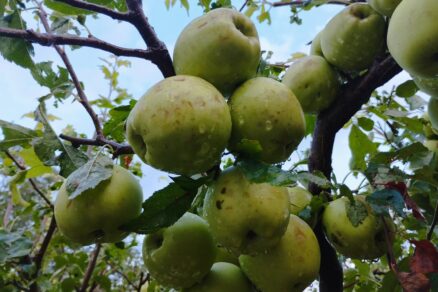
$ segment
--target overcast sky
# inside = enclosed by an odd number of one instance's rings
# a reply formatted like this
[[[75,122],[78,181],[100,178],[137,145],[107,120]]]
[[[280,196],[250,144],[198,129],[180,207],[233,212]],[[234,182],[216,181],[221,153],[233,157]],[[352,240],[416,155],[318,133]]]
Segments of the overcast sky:
[[[327,21],[343,7],[339,5],[327,5],[301,14],[304,23],[300,26],[289,23],[290,12],[288,7],[273,8],[271,12],[272,24],[260,24],[255,20],[260,37],[262,50],[269,50],[274,52],[273,61],[284,61],[294,52],[308,52],[309,48],[306,44],[322,29]],[[34,127],[34,122],[27,118],[22,118],[23,114],[33,111],[37,105],[37,98],[48,93],[47,89],[38,86],[28,71],[6,61],[0,57],[0,119],[14,122],[29,127]],[[177,6],[167,11],[163,1],[144,1],[145,11],[159,38],[165,42],[171,52],[179,33],[190,20],[202,14],[201,10],[196,6],[196,1],[189,1],[192,6],[189,13]],[[89,99],[94,99],[100,94],[107,94],[108,87],[100,72],[99,67],[103,62],[98,58],[106,58],[110,55],[95,49],[84,48],[67,52],[80,79],[85,85],[85,91]],[[93,34],[97,37],[118,45],[133,48],[144,48],[144,42],[138,34],[130,25],[116,22],[102,15],[97,21],[87,17],[87,24]],[[162,75],[157,68],[147,61],[135,59],[129,59],[132,63],[131,68],[123,68],[120,73],[120,79],[121,87],[125,87],[134,97],[139,98],[153,84],[162,79]],[[57,109],[51,107],[49,112],[63,119],[54,123],[54,128],[58,133],[68,124],[74,125],[77,131],[91,136],[93,132],[93,125],[85,111],[79,104],[68,100]],[[334,169],[339,181],[347,172],[350,155],[348,149],[348,134],[344,131],[337,136],[334,154]],[[168,181],[166,173],[156,171],[145,165],[143,183],[145,196],[149,196],[155,191],[166,185]],[[35,45],[35,61],[45,61],[49,59],[60,65],[60,60],[54,49]],[[309,139],[302,142],[299,149],[303,149],[309,145]],[[396,77],[397,81],[405,79],[406,75]],[[298,155],[293,155],[291,159],[296,161]],[[243,1],[236,1],[238,8]],[[32,23],[29,19],[30,27]]]

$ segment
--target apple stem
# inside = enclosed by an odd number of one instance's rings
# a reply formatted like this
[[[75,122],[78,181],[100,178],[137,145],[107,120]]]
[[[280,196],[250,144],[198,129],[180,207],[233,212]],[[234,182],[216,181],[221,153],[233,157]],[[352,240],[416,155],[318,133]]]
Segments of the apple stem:
[[[398,275],[398,268],[395,257],[393,251],[392,244],[389,233],[391,232],[388,227],[387,223],[385,221],[383,216],[381,216],[381,220],[383,224],[385,237],[385,240],[387,248],[387,256],[390,269],[394,272],[395,275]]]

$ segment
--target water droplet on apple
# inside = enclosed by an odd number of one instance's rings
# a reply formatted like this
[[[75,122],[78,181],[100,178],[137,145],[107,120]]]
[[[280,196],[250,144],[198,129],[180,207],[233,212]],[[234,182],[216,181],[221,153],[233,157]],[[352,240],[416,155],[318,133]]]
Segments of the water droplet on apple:
[[[266,131],[271,131],[273,127],[272,122],[269,120],[268,119],[265,123],[265,127]]]

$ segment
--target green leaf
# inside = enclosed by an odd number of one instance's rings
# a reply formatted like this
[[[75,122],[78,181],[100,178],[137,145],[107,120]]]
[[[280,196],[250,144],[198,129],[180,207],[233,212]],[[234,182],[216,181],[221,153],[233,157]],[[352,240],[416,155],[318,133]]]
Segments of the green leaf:
[[[306,131],[305,136],[313,134],[315,128],[316,122],[316,115],[310,114],[306,114],[305,117],[306,127]]]
[[[53,10],[61,13],[67,15],[74,15],[89,14],[93,14],[94,12],[83,9],[77,8],[67,4],[54,0],[44,0],[44,4],[49,8]],[[114,0],[88,0],[85,2],[88,2],[111,7],[110,3]]]
[[[353,201],[356,203],[352,204],[350,201],[350,203],[346,205],[347,216],[354,227],[357,227],[367,218],[368,214],[367,208],[363,202],[357,200]]]
[[[367,131],[371,131],[373,129],[374,125],[374,121],[368,118],[364,117],[360,117],[356,120],[358,120],[358,124],[363,130]]]
[[[376,191],[366,198],[366,201],[370,204],[375,214],[389,216],[389,210],[390,208],[396,212],[400,217],[405,217],[404,208],[404,200],[401,194],[397,191],[393,189],[384,189]]]
[[[29,206],[29,202],[25,201],[22,196],[20,190],[18,186],[23,183],[26,177],[27,171],[21,171],[16,174],[9,183],[9,187],[12,195],[12,203],[16,205],[19,205],[25,207]]]
[[[124,230],[144,234],[148,234],[169,226],[176,222],[184,213],[190,209],[191,204],[197,193],[197,188],[189,191],[184,189],[176,183],[170,183],[168,186],[156,192],[143,203],[143,211],[141,215],[135,219],[121,227]]]
[[[100,152],[92,159],[69,175],[66,182],[66,189],[69,199],[71,200],[77,197],[87,190],[92,189],[96,187],[101,183],[108,180],[112,177],[113,171],[113,163],[111,159],[104,155],[103,156]]]
[[[35,117],[44,126],[44,133],[43,137],[34,140],[33,143],[35,152],[41,161],[46,165],[51,166],[60,164],[61,168],[60,174],[65,177],[67,176],[75,170],[83,165],[88,161],[88,157],[81,151],[69,145],[65,144],[60,140],[55,132],[51,127],[45,112],[45,108],[43,103],[40,104],[35,112]],[[61,155],[57,156],[57,151],[61,151]]]
[[[42,62],[35,65],[35,67],[31,71],[33,78],[42,86],[48,87],[50,89],[51,93],[57,100],[62,101],[69,97],[71,94],[74,86],[69,79],[69,75],[67,69],[62,67],[58,67],[58,74],[52,68],[52,62]]]
[[[32,178],[37,177],[43,175],[41,174],[51,173],[53,172],[51,167],[45,166],[38,157],[35,152],[33,148],[26,148],[19,152],[20,157],[24,160],[25,164],[29,167],[26,174],[26,178]]]
[[[241,169],[248,180],[255,183],[269,183],[273,185],[279,186],[283,186],[295,184],[297,180],[295,173],[283,171],[280,166],[272,165],[257,161],[253,160],[241,160],[237,162],[237,166]]]
[[[354,197],[352,192],[348,186],[344,184],[341,184],[339,188],[341,197],[342,196],[343,196],[347,197],[350,201],[351,202],[355,202]]]
[[[130,112],[135,105],[136,101],[132,100],[129,105],[120,106],[112,109],[109,112],[110,117],[104,125],[103,130],[104,135],[108,137],[112,137],[114,139],[118,142],[125,142],[125,133],[124,126],[125,122],[128,117]]]
[[[22,39],[16,38],[10,38],[0,37],[0,53],[5,59],[18,65],[25,68],[33,68],[34,64],[31,56],[33,56],[34,52],[33,46],[28,42]],[[19,29],[26,29],[26,24],[21,18],[20,14],[16,11],[0,19],[0,27],[12,28]]]
[[[189,9],[189,4],[188,0],[180,0],[181,4],[186,10],[188,13]]]
[[[10,147],[17,146],[28,147],[33,139],[39,136],[37,132],[31,129],[26,128],[6,121],[0,120],[0,127],[2,130],[4,136],[4,140],[0,141],[0,151],[7,151]]]
[[[409,80],[399,85],[396,89],[396,95],[400,97],[408,98],[409,97],[414,96],[419,89],[413,80]]]
[[[305,172],[298,172],[296,175],[297,180],[304,185],[308,185],[310,183],[316,184],[318,186],[322,188],[330,188],[331,186],[330,182],[327,179],[322,173],[323,172],[316,171],[313,173],[307,172],[303,171]]]
[[[3,16],[3,15],[5,11],[5,7],[7,3],[7,0],[0,0],[0,17]]]
[[[3,264],[10,260],[28,255],[31,251],[32,246],[33,244],[31,240],[25,237],[21,234],[17,232],[8,232],[4,230],[0,230],[0,263]]]
[[[361,131],[357,126],[353,125],[349,136],[349,144],[352,154],[351,163],[350,167],[354,170],[364,170],[366,167],[366,163],[365,158],[369,155],[374,154],[377,150],[379,144],[371,142],[366,134]]]

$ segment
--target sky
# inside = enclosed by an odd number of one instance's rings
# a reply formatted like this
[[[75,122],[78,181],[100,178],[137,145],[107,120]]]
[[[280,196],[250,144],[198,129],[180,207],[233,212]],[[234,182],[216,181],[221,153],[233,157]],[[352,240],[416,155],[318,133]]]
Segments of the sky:
[[[325,25],[329,19],[343,8],[339,5],[327,5],[301,14],[303,25],[289,24],[290,12],[288,6],[271,9],[272,24],[263,23],[259,24],[254,15],[253,20],[258,30],[262,49],[273,51],[273,61],[286,61],[294,52],[301,52],[308,53],[309,48],[308,44],[313,38]],[[23,114],[31,112],[37,107],[37,98],[48,93],[47,89],[40,87],[33,79],[28,71],[6,61],[0,57],[0,119],[12,122],[29,127],[33,127],[35,123],[28,118],[24,118]],[[159,38],[164,41],[171,53],[179,33],[192,19],[201,15],[203,11],[196,5],[197,1],[189,1],[191,5],[189,13],[178,5],[166,11],[164,0],[143,1],[144,9]],[[90,100],[107,93],[108,87],[98,67],[103,64],[100,58],[108,58],[110,54],[94,49],[82,48],[74,51],[67,50],[69,56],[77,74],[85,86],[85,92]],[[135,48],[144,48],[144,43],[138,33],[131,25],[115,21],[102,15],[96,20],[87,17],[87,25],[94,36],[120,46]],[[127,89],[135,98],[139,98],[149,88],[163,78],[159,70],[148,61],[131,58],[132,66],[128,68],[123,68],[120,72],[120,86]],[[85,133],[90,137],[93,133],[93,125],[86,112],[78,103],[71,100],[66,101],[57,108],[50,107],[48,112],[62,119],[53,123],[54,130],[58,133],[67,125],[72,124],[78,132]],[[351,156],[348,150],[348,132],[343,130],[337,135],[333,157],[333,169],[339,181],[348,173],[348,164]],[[144,176],[141,180],[145,197],[165,186],[169,181],[168,174],[144,165],[143,171]],[[36,62],[51,60],[56,64],[62,65],[58,56],[53,48],[35,45],[35,58]],[[309,146],[310,138],[306,138],[300,145],[299,148],[291,157],[292,162],[297,161],[300,152]],[[408,78],[406,74],[400,74],[385,86],[390,87]],[[28,14],[28,26],[35,28],[32,15]],[[245,1],[233,1],[237,8]]]

